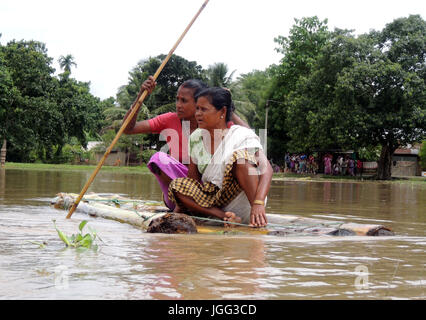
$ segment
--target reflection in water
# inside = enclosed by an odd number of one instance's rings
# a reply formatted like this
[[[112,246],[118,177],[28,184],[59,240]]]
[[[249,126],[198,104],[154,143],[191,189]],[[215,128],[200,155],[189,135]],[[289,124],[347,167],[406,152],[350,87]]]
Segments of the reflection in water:
[[[6,173],[4,168],[0,168],[0,199],[3,199],[5,193],[6,181]]]
[[[0,298],[7,299],[295,299],[311,298],[356,299],[424,298],[425,254],[426,241],[425,188],[420,185],[376,183],[306,182],[283,182],[273,181],[268,203],[268,212],[367,223],[382,223],[392,228],[398,236],[391,238],[357,237],[302,237],[284,238],[269,236],[203,235],[172,235],[148,234],[128,225],[75,213],[72,219],[65,220],[66,212],[50,208],[48,202],[58,192],[80,192],[91,173],[79,172],[0,170]],[[161,191],[152,175],[119,174],[100,172],[88,192],[119,193],[129,197],[161,201]],[[56,219],[59,228],[69,235],[76,232],[81,220],[88,219],[91,227],[97,230],[105,243],[98,252],[79,252],[73,249],[65,249],[52,225],[52,219]],[[368,286],[362,289],[356,286],[359,268],[368,270]],[[69,286],[63,289],[55,285],[59,269],[64,271]],[[47,241],[48,245],[43,250],[30,241]]]
[[[323,185],[324,193],[324,203],[326,203],[330,202],[331,196],[331,182],[324,182],[324,187]]]
[[[251,239],[231,238],[218,240],[216,236],[202,236],[196,244],[190,239],[174,239],[152,243],[149,249],[156,253],[156,260],[151,264],[155,265],[155,272],[159,279],[163,279],[168,290],[175,292],[175,298],[198,299],[201,291],[204,299],[216,299],[220,297],[228,299],[254,298],[263,296],[263,291],[260,287],[259,276],[256,271],[265,267],[264,255],[265,251],[263,241],[259,239]],[[157,292],[152,296],[156,299],[165,298],[163,292]],[[190,248],[184,243],[189,240],[193,244]],[[150,266],[150,262],[144,266]]]

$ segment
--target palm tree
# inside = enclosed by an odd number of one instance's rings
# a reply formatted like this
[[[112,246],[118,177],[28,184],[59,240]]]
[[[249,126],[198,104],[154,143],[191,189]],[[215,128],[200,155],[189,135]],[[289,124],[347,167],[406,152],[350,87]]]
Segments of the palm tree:
[[[64,57],[62,54],[58,60],[60,67],[66,72],[72,73],[71,72],[71,67],[73,66],[77,67],[77,65],[74,60],[74,57],[70,54],[69,54]]]
[[[206,72],[208,80],[207,81],[209,85],[209,86],[216,87],[228,87],[230,86],[232,81],[232,77],[236,70],[232,71],[230,75],[228,76],[227,76],[229,69],[228,71],[228,66],[224,63],[219,62],[214,64],[210,66],[209,67]]]

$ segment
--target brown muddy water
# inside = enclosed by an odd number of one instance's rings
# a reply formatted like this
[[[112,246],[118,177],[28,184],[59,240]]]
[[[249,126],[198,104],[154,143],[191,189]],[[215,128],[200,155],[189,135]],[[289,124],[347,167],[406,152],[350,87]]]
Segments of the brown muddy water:
[[[425,272],[426,226],[426,184],[418,184],[286,181],[273,181],[267,206],[268,212],[279,214],[293,214],[309,217],[369,224],[385,224],[397,234],[393,237],[295,237],[220,235],[175,235],[149,234],[129,225],[75,213],[71,220],[65,220],[66,212],[50,208],[49,201],[59,192],[80,192],[92,172],[0,170],[0,299],[354,299],[424,299],[426,288]],[[151,175],[119,174],[100,171],[88,192],[117,193],[133,198],[161,200],[160,189]],[[88,226],[94,227],[105,243],[96,251],[81,251],[65,248],[53,226],[52,219],[56,219],[59,228],[69,235],[78,232],[78,224],[85,219],[89,220]],[[29,241],[48,242],[44,249]]]

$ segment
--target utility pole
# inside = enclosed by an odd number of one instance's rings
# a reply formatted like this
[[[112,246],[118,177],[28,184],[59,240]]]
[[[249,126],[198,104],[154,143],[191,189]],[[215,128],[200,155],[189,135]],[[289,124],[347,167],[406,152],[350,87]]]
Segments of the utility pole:
[[[266,156],[267,154],[267,136],[268,120],[269,102],[269,100],[266,101],[265,110],[266,110],[265,115],[265,122],[264,139],[264,152]]]

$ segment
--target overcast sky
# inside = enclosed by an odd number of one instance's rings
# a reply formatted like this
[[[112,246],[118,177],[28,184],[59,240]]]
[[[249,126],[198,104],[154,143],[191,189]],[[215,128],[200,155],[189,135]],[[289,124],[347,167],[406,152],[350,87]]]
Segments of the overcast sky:
[[[12,39],[37,40],[45,43],[50,57],[55,58],[54,67],[60,72],[57,61],[60,55],[73,54],[78,67],[72,70],[72,75],[79,81],[91,81],[91,93],[103,99],[115,95],[119,86],[127,84],[128,73],[140,60],[163,53],[166,55],[205,0],[75,0],[71,1],[55,0],[0,0],[0,42],[4,45]],[[400,17],[406,17],[410,14],[420,14],[425,20],[426,14],[426,0],[359,0],[355,1],[333,0],[305,0],[296,1],[274,0],[211,0],[177,49],[175,53],[191,61],[196,61],[205,68],[216,62],[225,62],[231,71],[236,70],[236,75],[249,72],[255,69],[263,70],[270,65],[279,62],[281,55],[275,52],[274,37],[280,35],[287,36],[295,18],[299,18],[317,15],[322,20],[328,18],[328,25],[331,30],[335,27],[354,29],[356,34],[366,33],[371,29],[380,30],[387,24]]]

